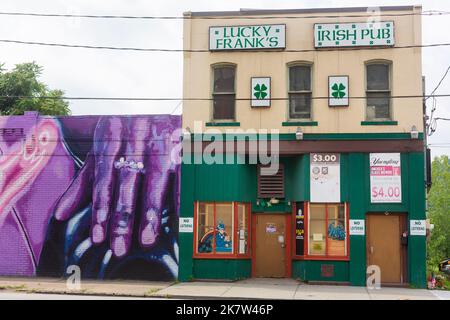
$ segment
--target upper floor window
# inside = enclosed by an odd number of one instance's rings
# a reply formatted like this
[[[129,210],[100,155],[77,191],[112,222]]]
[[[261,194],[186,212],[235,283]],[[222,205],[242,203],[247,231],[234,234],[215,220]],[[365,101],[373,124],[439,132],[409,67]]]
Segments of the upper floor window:
[[[390,63],[372,63],[367,65],[366,66],[366,86],[367,108],[366,116],[368,120],[391,120],[391,112],[390,108],[391,98],[390,71]]]
[[[288,93],[289,99],[289,119],[311,119],[311,99],[312,95],[311,82],[311,66],[305,65],[295,65],[289,67],[289,89]]]
[[[235,76],[236,70],[235,66],[231,65],[221,65],[213,67],[213,75],[214,79],[213,86],[213,120],[235,120]]]

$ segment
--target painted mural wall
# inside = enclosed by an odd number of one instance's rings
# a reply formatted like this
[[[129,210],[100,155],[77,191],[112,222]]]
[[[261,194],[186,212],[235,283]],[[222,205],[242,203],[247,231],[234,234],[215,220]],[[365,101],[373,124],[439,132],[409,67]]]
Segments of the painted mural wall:
[[[0,275],[43,276],[67,276],[69,266],[76,265],[80,267],[82,278],[109,279],[116,278],[168,280],[178,277],[178,226],[180,165],[178,160],[181,147],[179,142],[180,116],[157,115],[145,116],[96,116],[44,117],[31,113],[22,116],[0,117]]]

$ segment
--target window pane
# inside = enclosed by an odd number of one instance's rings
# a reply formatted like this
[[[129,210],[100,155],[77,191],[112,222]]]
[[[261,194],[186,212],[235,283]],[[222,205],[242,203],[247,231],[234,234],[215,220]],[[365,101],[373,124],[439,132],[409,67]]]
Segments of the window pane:
[[[248,253],[248,227],[247,222],[248,224],[247,210],[247,206],[244,204],[238,204],[238,228],[237,232],[238,238],[238,253],[240,254],[244,254]]]
[[[306,93],[304,94],[289,94],[289,117],[295,119],[311,119],[311,93]]]
[[[233,94],[228,95],[222,94],[220,95],[214,95],[213,110],[213,118],[216,120],[227,120],[234,119],[235,111],[235,95]]]
[[[223,92],[232,93],[234,92],[235,70],[235,68],[231,66],[227,66],[225,67],[218,67],[214,69],[214,92],[217,93]]]
[[[325,205],[310,205],[309,222],[309,254],[314,255],[326,255],[326,210]]]
[[[216,237],[215,241],[216,245],[216,253],[233,253],[233,207],[232,203],[216,203]]]
[[[328,205],[328,230],[327,228],[328,236],[328,255],[333,256],[346,256],[346,228],[345,209],[344,205]]]
[[[199,203],[198,208],[198,223],[197,227],[198,239],[197,237],[198,245],[198,253],[213,253],[214,224],[214,205],[212,204]]]
[[[371,120],[372,119],[390,119],[390,93],[379,93],[367,92],[367,119]]]
[[[289,68],[289,91],[310,91],[311,89],[311,68],[308,66],[294,66]]]
[[[367,90],[389,90],[389,65],[383,64],[372,64],[367,66]]]

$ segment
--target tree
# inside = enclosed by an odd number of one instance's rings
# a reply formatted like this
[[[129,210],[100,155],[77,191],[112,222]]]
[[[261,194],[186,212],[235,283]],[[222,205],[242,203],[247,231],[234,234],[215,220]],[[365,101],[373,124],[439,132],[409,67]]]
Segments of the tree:
[[[46,115],[70,115],[69,104],[61,98],[65,92],[58,90],[51,90],[42,82],[39,79],[43,69],[34,62],[30,63],[17,64],[11,71],[6,71],[0,64],[0,115],[20,115],[27,111],[37,111],[41,114]],[[49,97],[47,100],[41,97]]]
[[[428,260],[430,265],[435,266],[442,260],[450,257],[450,172],[450,165],[448,155],[434,158],[432,165],[432,177],[433,185],[429,194],[429,215],[430,221],[434,226],[434,230],[432,231],[428,247]]]

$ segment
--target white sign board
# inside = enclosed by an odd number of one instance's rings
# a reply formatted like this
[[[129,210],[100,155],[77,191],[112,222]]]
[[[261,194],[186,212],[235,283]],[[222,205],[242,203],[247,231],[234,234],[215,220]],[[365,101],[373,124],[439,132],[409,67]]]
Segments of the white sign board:
[[[271,77],[251,77],[251,98],[252,96],[251,105],[253,107],[270,107],[271,99],[270,101],[271,93]]]
[[[394,27],[394,21],[386,21],[384,22],[343,23],[314,24],[314,39],[316,48],[343,47],[352,47],[365,46],[369,47],[384,46],[395,46]]]
[[[361,219],[350,219],[349,222],[349,234],[352,235],[365,235],[365,220]]]
[[[400,153],[370,153],[370,177],[371,199],[371,203],[402,203],[401,173],[401,168]]]
[[[182,233],[192,233],[193,231],[193,218],[181,218],[180,216],[179,221],[179,232]]]
[[[209,32],[209,51],[228,50],[254,50],[277,49],[284,49],[286,45],[285,35],[286,33],[286,25],[282,24],[275,25],[262,25],[240,26],[224,26],[210,27]]]
[[[349,106],[349,76],[329,76],[329,106]]]
[[[426,236],[426,220],[410,220],[410,235],[413,235]]]
[[[312,153],[310,156],[310,201],[313,202],[323,203],[332,202],[340,202],[340,155],[336,153]]]

